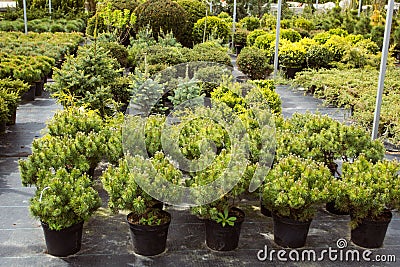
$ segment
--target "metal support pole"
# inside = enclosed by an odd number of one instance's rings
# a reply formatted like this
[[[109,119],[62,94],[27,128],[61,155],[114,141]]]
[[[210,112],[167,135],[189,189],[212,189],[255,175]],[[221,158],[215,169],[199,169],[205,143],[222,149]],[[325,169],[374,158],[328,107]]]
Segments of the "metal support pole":
[[[360,17],[362,9],[362,0],[359,0],[358,16],[359,17]]]
[[[235,51],[234,40],[234,36],[236,24],[236,14],[237,4],[236,0],[234,0],[233,15],[232,32],[232,51]]]
[[[276,34],[275,47],[274,66],[274,70],[273,77],[276,78],[278,70],[278,58],[279,46],[280,30],[281,16],[282,4],[282,0],[278,0],[277,20],[276,27]]]
[[[28,32],[27,25],[27,19],[26,8],[27,10],[26,4],[26,0],[23,0],[23,8],[24,18],[24,22],[25,34],[29,33]]]
[[[207,23],[208,13],[206,8],[206,13],[205,22],[203,34],[203,44],[205,41],[206,37]]]
[[[205,2],[209,5],[210,13],[211,15],[213,11],[212,12],[213,7],[213,3],[211,2],[214,0],[209,0],[211,1],[207,1]]]
[[[51,15],[52,11],[52,4],[51,0],[49,0],[49,12]]]
[[[381,61],[379,78],[378,83],[378,87],[376,101],[376,105],[372,133],[372,138],[373,140],[377,138],[378,134],[380,114],[382,101],[382,97],[384,88],[384,82],[386,70],[387,61],[389,44],[393,13],[394,5],[394,0],[388,0],[388,6],[387,10],[386,23],[384,37]]]

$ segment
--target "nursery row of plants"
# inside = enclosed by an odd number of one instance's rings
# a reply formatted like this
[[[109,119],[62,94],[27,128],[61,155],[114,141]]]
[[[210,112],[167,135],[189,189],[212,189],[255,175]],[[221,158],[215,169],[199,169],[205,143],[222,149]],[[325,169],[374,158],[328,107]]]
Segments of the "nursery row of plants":
[[[109,1],[99,5],[96,13],[88,22],[86,34],[94,36],[93,43],[78,47],[83,35],[73,34],[4,33],[5,38],[1,46],[0,73],[7,91],[15,83],[23,83],[24,88],[58,62],[58,68],[53,69],[53,84],[45,86],[63,107],[47,125],[48,133],[33,142],[32,153],[27,159],[19,161],[22,185],[36,187],[35,195],[30,202],[30,212],[42,223],[48,252],[59,257],[79,252],[83,225],[102,204],[94,184],[99,183],[108,194],[107,203],[112,212],[125,212],[131,233],[134,251],[142,255],[155,255],[164,252],[171,216],[162,204],[193,202],[190,211],[204,221],[207,230],[206,245],[215,250],[233,250],[238,246],[240,230],[246,214],[235,205],[243,195],[251,193],[257,199],[262,196],[261,209],[274,218],[274,242],[283,247],[301,247],[305,244],[309,227],[316,211],[324,204],[330,212],[350,214],[352,242],[365,247],[381,247],[392,211],[400,206],[399,162],[383,160],[385,150],[381,140],[372,141],[364,126],[346,125],[322,115],[296,114],[288,120],[281,116],[281,103],[273,81],[264,80],[270,68],[274,33],[266,24],[273,17],[245,18],[239,22],[236,37],[246,45],[239,54],[237,65],[253,80],[245,83],[234,82],[227,45],[230,40],[231,16],[226,13],[205,17],[206,4],[199,1],[184,0],[170,1],[134,1],[118,6]],[[339,29],[335,22],[344,16],[337,10],[325,16],[333,19],[329,26],[302,17],[282,22],[305,30],[282,30],[280,61],[281,67],[339,68],[377,66],[379,45],[370,40],[373,34],[352,29]],[[332,69],[312,73],[304,82],[309,89],[328,99],[337,99],[339,105],[354,105],[354,113],[366,95],[362,88],[356,97],[349,88],[343,96],[323,84],[314,85],[316,74],[340,71]],[[378,237],[375,233],[360,235],[363,226],[370,223],[383,226]],[[93,174],[101,161],[109,166],[98,177]],[[296,230],[289,235],[285,225],[299,224],[303,231]],[[158,238],[141,237],[138,232],[154,233]],[[56,40],[59,36],[65,37],[60,49]],[[131,67],[131,73],[125,76],[122,67]],[[8,92],[0,99],[0,112],[2,99],[12,99]],[[38,66],[39,71],[27,66],[27,62]],[[210,194],[218,187],[217,198]],[[312,32],[324,28],[325,32]]]
[[[340,67],[341,68],[360,68],[367,67],[378,68],[380,61],[380,57],[379,48],[377,44],[369,39],[365,39],[362,35],[349,34],[345,31],[340,29],[332,29],[327,32],[318,33],[312,38],[301,38],[301,35],[293,29],[282,29],[278,55],[280,68],[287,71],[291,69],[298,71],[307,68],[315,69]],[[275,49],[275,31],[267,32],[263,30],[255,30],[247,35],[247,44],[250,45],[242,49],[238,57],[238,66],[244,73],[251,76],[258,75],[265,73],[259,66],[257,58],[261,58],[272,68]],[[295,75],[289,75],[291,79]]]
[[[82,34],[57,34],[45,33],[43,34],[31,33],[27,35],[17,32],[6,33],[1,31],[2,38],[0,41],[0,132],[4,132],[6,124],[10,125],[15,124],[16,114],[17,107],[21,98],[25,100],[33,100],[36,95],[41,95],[45,81],[55,65],[60,64],[64,55],[71,53],[77,50],[78,45],[83,39]]]
[[[97,33],[108,32],[117,33],[118,39],[122,42],[128,41],[130,37],[134,37],[139,31],[148,26],[155,32],[157,37],[160,29],[165,32],[172,32],[181,44],[191,47],[195,44],[211,38],[219,38],[228,43],[231,37],[233,4],[229,2],[224,8],[218,1],[214,4],[213,12],[205,12],[210,8],[205,1],[185,0],[163,1],[158,0],[144,1],[113,1],[107,0],[93,5],[92,1],[88,1],[88,15],[80,12],[84,7],[84,1],[73,3],[64,0],[55,2],[53,7],[54,11],[53,18],[59,18],[62,13],[69,15],[60,17],[68,22],[71,18],[80,21],[86,21],[87,16],[93,16],[88,21],[87,35],[94,35],[95,29]],[[338,28],[344,30],[350,34],[361,35],[366,39],[370,39],[381,47],[383,40],[385,10],[383,5],[376,4],[372,10],[365,10],[359,17],[356,10],[351,10],[352,6],[343,9],[338,5],[334,8],[326,12],[314,12],[310,6],[306,7],[304,12],[300,15],[295,15],[288,8],[285,0],[283,3],[281,27],[285,29],[294,29],[303,37],[311,38],[316,34]],[[276,16],[272,14],[269,5],[262,7],[253,3],[248,3],[239,1],[237,7],[237,19],[234,43],[242,47],[246,45],[246,36],[251,32],[257,29],[268,31],[274,30],[276,23]],[[43,19],[51,14],[42,14],[48,4],[44,1],[34,2],[30,7],[28,14],[33,25],[37,24],[35,19]],[[397,15],[395,15],[392,30],[393,30],[391,43],[399,49],[400,31]],[[4,22],[23,18],[22,14],[10,11],[4,15]],[[66,21],[53,22],[54,28]],[[34,12],[41,13],[35,17]],[[73,28],[71,24],[66,30]]]
[[[48,32],[53,32],[51,33],[60,32],[84,32],[86,27],[84,20],[80,19],[69,20],[63,19],[55,19],[46,18],[40,19],[30,20],[28,24],[28,31],[39,32],[37,33]],[[25,27],[23,19],[18,19],[14,21],[0,20],[0,31],[14,31],[23,32],[25,31]]]
[[[145,56],[143,73],[138,66],[132,74],[122,76],[119,63],[97,42],[80,47],[76,56],[68,56],[60,69],[54,69],[54,84],[47,87],[64,107],[48,124],[48,133],[33,143],[31,156],[19,162],[23,186],[37,186],[30,208],[32,214],[42,222],[49,254],[64,256],[77,252],[81,246],[74,240],[67,241],[64,236],[62,249],[51,241],[50,233],[61,234],[76,228],[82,230],[83,221],[87,220],[101,204],[99,194],[92,186],[98,177],[93,177],[94,170],[100,161],[108,162],[108,167],[99,177],[103,187],[108,193],[108,205],[113,212],[126,212],[132,235],[134,252],[144,255],[155,255],[164,251],[171,216],[163,209],[159,198],[171,201],[189,198],[200,205],[190,209],[213,231],[206,239],[206,244],[214,250],[232,250],[238,246],[241,223],[246,215],[234,206],[242,194],[249,190],[256,176],[256,185],[266,179],[255,194],[256,199],[261,193],[263,206],[273,214],[274,221],[275,243],[285,247],[302,247],[306,240],[282,240],[279,219],[298,221],[306,226],[306,233],[293,235],[306,237],[309,225],[320,204],[329,203],[334,209],[350,212],[353,227],[360,225],[366,220],[374,220],[388,213],[387,209],[397,208],[400,191],[399,164],[395,161],[383,161],[385,149],[380,141],[371,141],[369,133],[359,126],[344,125],[326,116],[307,114],[296,114],[290,119],[281,118],[281,103],[273,82],[268,80],[256,80],[245,83],[234,83],[229,67],[217,64],[187,63],[167,68],[153,77],[149,73],[150,64]],[[202,190],[223,176],[222,188],[229,189],[217,199],[210,198],[210,190]],[[163,240],[151,238],[140,239],[136,232],[155,228],[160,230]],[[372,236],[375,243],[363,244],[352,233],[352,241],[366,247],[380,247],[383,241]],[[163,190],[167,183],[187,188],[190,194],[184,195],[175,190]],[[192,164],[177,166],[173,147]],[[229,123],[235,134],[219,124],[219,119]],[[273,163],[272,170],[267,174],[258,167],[268,167],[268,162]],[[129,116],[117,112],[129,103]],[[151,188],[162,197],[156,198],[146,189]],[[214,239],[230,235],[229,242]],[[344,161],[342,171],[338,169],[338,160]],[[385,228],[390,221],[387,216],[383,218]],[[222,234],[231,230],[238,234]],[[162,43],[170,37],[165,37],[158,40]],[[270,108],[271,113],[259,113]],[[163,134],[171,138],[163,141]],[[205,96],[212,98],[208,103]]]
[[[357,124],[361,125],[367,129],[371,129],[372,127],[377,91],[378,70],[364,69],[351,69],[345,70],[333,69],[331,70],[308,71],[300,72],[292,82],[295,86],[304,88],[315,96],[324,100],[328,104],[336,106],[348,108],[352,111],[352,118]],[[398,102],[400,85],[398,79],[400,73],[400,69],[396,67],[389,67],[386,74],[383,99],[381,113],[379,128],[379,133],[383,139],[395,145],[400,145],[400,139],[399,134],[400,130],[399,111],[400,113]]]
[[[61,59],[66,55],[74,53],[78,47],[80,43],[84,41],[83,35],[79,33],[33,33],[31,32],[26,35],[19,32],[1,32],[2,37],[0,41],[1,43],[1,53],[10,55],[36,56],[40,55],[49,57],[57,61]]]
[[[226,171],[233,156],[234,143],[225,129],[216,123],[198,114],[209,115],[216,110],[200,107],[192,111],[186,110],[179,124],[169,126],[165,114],[153,114],[146,118],[135,116],[128,122],[128,129],[145,128],[145,141],[147,155],[136,154],[124,155],[122,149],[122,114],[106,119],[97,112],[79,107],[71,107],[58,113],[48,124],[48,134],[34,141],[31,156],[20,162],[21,177],[24,185],[34,185],[37,189],[30,208],[33,215],[40,219],[45,228],[60,231],[88,219],[100,205],[100,199],[97,191],[93,189],[93,170],[100,161],[109,162],[109,167],[101,174],[100,179],[109,196],[108,205],[113,212],[123,211],[129,213],[128,218],[133,232],[142,225],[145,229],[154,226],[165,229],[161,236],[166,237],[171,216],[162,211],[158,200],[148,194],[139,184],[153,185],[164,196],[180,198],[176,191],[160,191],[166,181],[175,184],[195,189],[217,180]],[[382,160],[384,153],[383,145],[378,141],[371,141],[368,133],[359,127],[344,125],[326,116],[307,114],[297,114],[291,119],[283,120],[277,112],[275,119],[277,128],[276,139],[276,156],[273,167],[266,177],[263,185],[255,195],[262,194],[262,204],[271,211],[276,221],[283,218],[306,223],[306,233],[301,235],[297,232],[293,235],[306,237],[309,225],[316,211],[322,203],[331,202],[336,203],[336,208],[351,212],[353,227],[360,224],[365,218],[375,219],[386,213],[386,208],[394,208],[399,206],[400,181],[398,174],[400,167],[399,163]],[[250,138],[250,154],[248,158],[240,156],[239,161],[245,168],[243,177],[229,192],[216,201],[190,209],[208,225],[217,225],[224,231],[240,228],[244,213],[234,208],[241,196],[246,191],[263,154],[272,152],[263,147],[270,138],[270,132],[261,130],[249,109],[244,107],[248,101],[260,100],[259,95],[268,95],[273,86],[267,88],[258,86],[250,90],[244,98],[235,92],[241,85],[225,83],[220,85],[211,94],[216,107],[220,102],[232,107],[243,121]],[[191,160],[200,159],[201,151],[207,154],[199,164],[204,164],[212,155],[202,148],[201,140],[206,137],[217,145],[214,161],[203,170],[184,171],[174,165],[172,156],[164,153],[161,137],[166,127],[171,127],[170,131],[177,134],[176,142],[185,157]],[[155,255],[165,250],[165,244],[158,238],[150,241],[158,244],[153,251],[147,250],[149,246],[137,237],[133,239],[135,252],[145,255]],[[279,236],[280,226],[274,225],[275,241],[283,247],[302,247],[306,239],[293,241]],[[217,247],[221,242],[211,237],[206,242],[210,248],[218,250],[232,250],[238,245],[239,236],[225,247]],[[49,253],[60,256],[76,252],[78,248],[73,246],[71,251],[53,251],[51,243],[47,243]],[[224,177],[224,182],[229,185],[235,178],[236,169]],[[380,246],[384,240],[378,241],[375,237],[373,245],[360,243],[352,236],[353,241],[363,246]],[[208,196],[208,190],[192,197],[199,202]],[[345,160],[342,171],[337,171],[336,159]],[[138,143],[137,136],[129,134],[128,143]]]
[[[378,68],[380,60],[380,51],[383,40],[383,21],[378,9],[371,14],[363,14],[359,19],[354,11],[342,10],[338,7],[322,15],[305,14],[301,16],[286,17],[282,22],[281,39],[279,53],[279,67],[286,71],[288,76],[293,78],[293,70],[298,71],[305,68],[360,68],[367,67]],[[181,62],[180,58],[185,58],[185,47],[190,47],[208,40],[217,40],[224,46],[231,42],[232,16],[225,12],[214,15],[206,16],[205,12],[207,8],[205,4],[198,1],[183,0],[174,2],[168,1],[148,1],[130,6],[124,6],[123,12],[111,3],[107,2],[103,5],[99,5],[96,14],[88,21],[87,36],[93,36],[97,28],[97,33],[106,32],[117,32],[118,41],[125,44],[131,44],[131,66],[135,67],[135,61],[143,62],[143,56],[135,60],[137,53],[145,44],[136,42],[145,30],[151,31],[156,40],[161,36],[173,33],[179,45],[183,44],[184,48],[157,50],[161,54],[168,55],[164,61],[177,64]],[[275,45],[275,33],[276,17],[268,13],[264,13],[262,17],[248,16],[240,19],[237,23],[233,41],[238,49],[239,54],[238,63],[240,70],[250,77],[256,79],[263,79],[271,72]],[[393,31],[393,53],[397,54],[400,30],[394,22]],[[127,42],[130,36],[137,36]],[[158,65],[157,70],[163,69]],[[174,17],[167,15],[173,13]]]
[[[285,70],[289,69],[289,76],[292,77],[291,69],[300,70],[304,68],[328,68],[337,67],[358,68],[368,66],[376,68],[379,64],[379,53],[383,39],[383,17],[379,10],[375,9],[373,13],[365,13],[359,18],[354,11],[346,10],[337,7],[325,14],[318,14],[306,13],[301,16],[294,16],[285,11],[282,23],[282,30],[279,57],[279,66]],[[216,8],[222,12],[206,16],[207,5],[203,2],[190,0],[168,1],[153,1],[142,1],[120,2],[106,1],[97,5],[96,12],[93,17],[89,19],[86,34],[95,37],[100,33],[113,33],[117,41],[126,45],[132,44],[129,66],[134,67],[143,60],[142,51],[146,44],[135,42],[144,30],[152,31],[154,37],[157,41],[159,35],[174,34],[178,44],[187,47],[191,47],[206,40],[217,39],[224,45],[231,41],[232,16],[219,7]],[[239,16],[234,37],[234,44],[241,48],[247,46],[239,58],[239,67],[246,74],[253,78],[264,78],[272,69],[273,56],[275,41],[275,32],[276,18],[265,10],[255,16]],[[182,63],[180,58],[185,58],[187,51],[176,48],[172,49],[149,48],[156,50],[158,54],[169,55],[164,58],[167,63],[176,64]],[[392,45],[397,49],[399,27],[394,23]],[[162,69],[162,66],[156,66],[156,71]],[[149,46],[153,45],[150,41]]]

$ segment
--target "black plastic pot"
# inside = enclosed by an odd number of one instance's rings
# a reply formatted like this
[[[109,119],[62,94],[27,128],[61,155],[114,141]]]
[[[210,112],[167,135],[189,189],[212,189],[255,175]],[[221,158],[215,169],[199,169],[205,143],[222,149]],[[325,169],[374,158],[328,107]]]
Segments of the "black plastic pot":
[[[211,249],[218,251],[230,251],[236,249],[238,245],[240,235],[241,227],[245,217],[245,213],[241,210],[237,208],[231,208],[232,213],[228,216],[232,216],[237,213],[240,214],[234,224],[234,226],[225,225],[225,227],[222,226],[222,224],[209,219],[205,220],[206,234],[206,245]]]
[[[88,176],[92,179],[93,179],[95,174],[95,170],[97,166],[97,164],[95,165],[90,167],[87,173]]]
[[[16,116],[17,108],[13,109],[15,110],[10,110],[10,112],[8,116],[8,120],[6,124],[7,125],[15,125],[16,123]]]
[[[35,97],[36,85],[37,84],[33,83],[28,91],[24,93],[21,97],[21,100],[26,101],[34,101]]]
[[[169,227],[171,219],[171,215],[167,212],[162,210],[160,212],[165,214],[169,218],[168,222],[160,225],[151,226],[134,224],[130,223],[128,219],[132,213],[128,214],[127,221],[130,227],[130,231],[133,247],[134,252],[141,255],[148,256],[153,256],[161,253],[165,251],[166,247],[166,243],[168,232]]]
[[[38,80],[40,81],[35,81],[35,96],[41,96],[42,94],[42,93],[44,86],[44,81],[42,80]]]
[[[282,67],[282,71],[283,70],[286,77],[286,78],[290,79],[294,79],[297,72],[301,71],[303,69],[299,68],[290,68]]]
[[[0,133],[4,133],[6,130],[6,121],[1,121],[0,119]]]
[[[335,202],[334,201],[326,203],[326,210],[331,213],[337,215],[349,215],[349,213],[347,212],[342,211],[336,208],[335,206]]]
[[[379,221],[375,221],[368,219],[364,219],[355,229],[351,230],[351,241],[357,245],[362,247],[369,248],[378,248],[382,246],[386,233],[387,229],[392,217],[392,213],[388,210],[384,212],[384,216],[383,220]]]
[[[260,201],[260,206],[261,214],[263,214],[263,215],[268,217],[272,217],[271,209],[270,211],[263,203],[262,197]]]
[[[312,220],[304,222],[301,222],[290,218],[284,217],[279,216],[273,213],[272,213],[274,229],[274,239],[275,243],[283,247],[296,248],[302,247],[305,245],[310,225]]]
[[[42,222],[42,226],[44,233],[47,249],[48,253],[54,256],[63,257],[77,253],[81,248],[82,233],[83,227],[83,222],[76,224],[64,229],[58,231],[49,229],[48,225]]]

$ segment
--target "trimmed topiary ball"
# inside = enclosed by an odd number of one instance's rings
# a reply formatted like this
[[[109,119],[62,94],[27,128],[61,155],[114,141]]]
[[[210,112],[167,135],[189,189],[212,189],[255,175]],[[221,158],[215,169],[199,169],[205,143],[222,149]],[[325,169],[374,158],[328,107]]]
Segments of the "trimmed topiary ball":
[[[192,26],[200,19],[206,16],[206,10],[208,7],[202,1],[194,0],[175,0],[187,13],[187,19],[190,24],[190,27],[194,27]]]
[[[177,40],[182,44],[186,46],[190,46],[190,40],[187,39],[188,33],[187,35],[188,30],[190,33],[190,27],[188,27],[188,17],[187,13],[178,3],[167,0],[149,0],[138,6],[135,12],[137,16],[136,27],[136,31],[144,29],[149,25],[152,30],[154,37],[157,38],[161,31],[168,33],[172,31]]]
[[[239,70],[248,76],[251,80],[258,79],[265,79],[268,74],[272,72],[273,68],[272,65],[268,64],[269,59],[265,50],[260,49],[256,47],[246,47],[242,49],[242,50],[237,59],[237,63]]]

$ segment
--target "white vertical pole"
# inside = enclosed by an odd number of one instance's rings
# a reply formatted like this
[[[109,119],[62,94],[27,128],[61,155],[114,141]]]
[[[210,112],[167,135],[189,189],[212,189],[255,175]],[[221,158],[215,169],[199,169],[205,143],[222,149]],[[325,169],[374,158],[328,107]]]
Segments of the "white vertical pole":
[[[387,10],[386,23],[384,37],[382,52],[380,70],[379,78],[378,82],[378,86],[375,111],[374,118],[372,133],[372,139],[376,139],[378,135],[379,121],[382,101],[382,97],[384,88],[384,83],[388,53],[389,44],[393,13],[394,5],[394,0],[388,0],[388,6]]]
[[[278,60],[279,44],[280,28],[281,16],[281,12],[282,0],[278,0],[277,20],[276,27],[276,37],[275,46],[274,65],[274,70],[273,77],[276,78],[278,69]]]
[[[316,8],[318,11],[318,0],[316,0]]]
[[[52,4],[51,0],[49,0],[49,12],[51,15],[52,11]]]
[[[208,1],[210,2],[206,1],[207,4],[209,4],[210,14],[212,14],[213,4],[212,2],[213,0]]]
[[[234,40],[234,36],[236,24],[236,12],[237,4],[236,0],[234,0],[233,15],[232,32],[232,50],[235,51]]]
[[[206,37],[207,23],[208,13],[206,8],[206,13],[205,22],[203,34],[203,44],[205,41]]]
[[[26,0],[23,0],[23,6],[24,18],[24,22],[25,34],[29,33],[28,32],[27,25],[27,19],[26,8],[27,10],[26,5]]]
[[[362,0],[359,0],[358,16],[359,18],[362,10]]]

